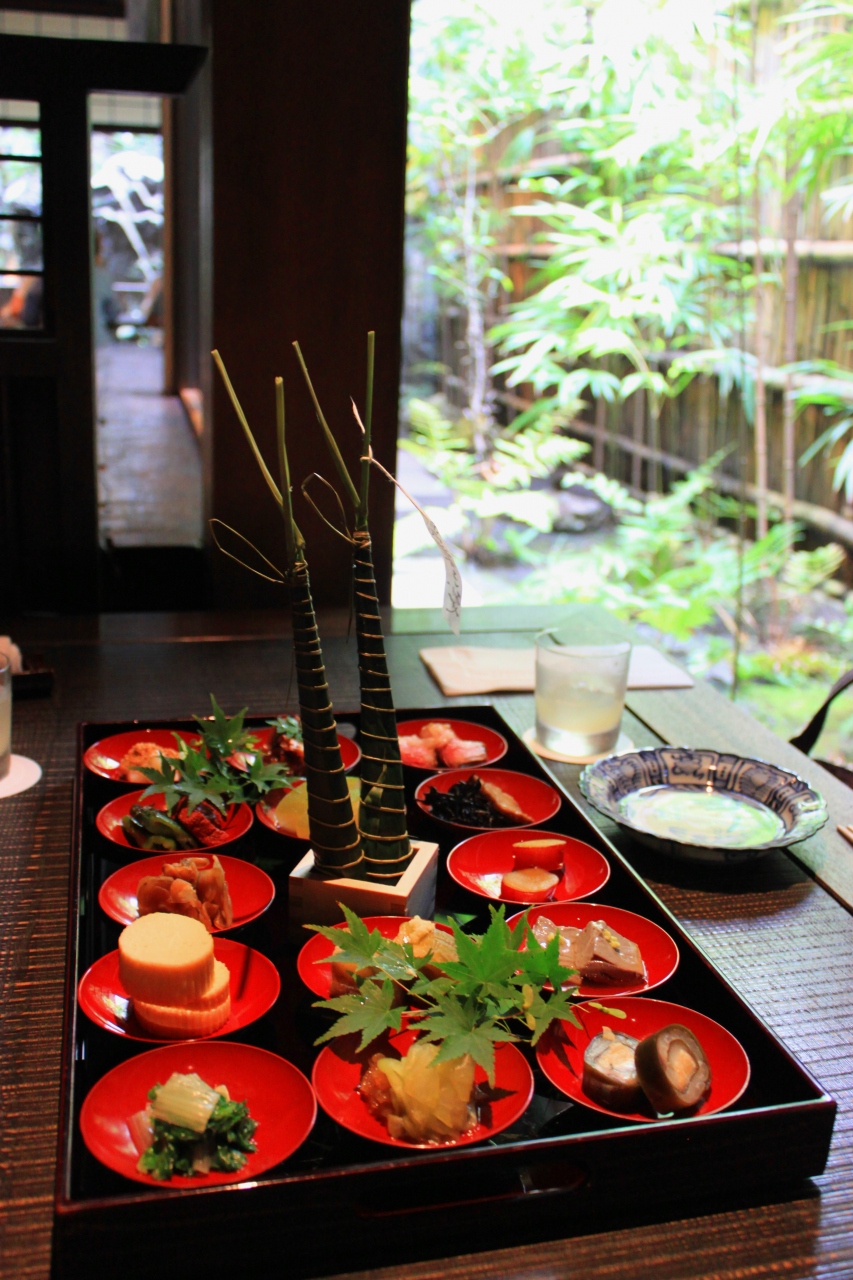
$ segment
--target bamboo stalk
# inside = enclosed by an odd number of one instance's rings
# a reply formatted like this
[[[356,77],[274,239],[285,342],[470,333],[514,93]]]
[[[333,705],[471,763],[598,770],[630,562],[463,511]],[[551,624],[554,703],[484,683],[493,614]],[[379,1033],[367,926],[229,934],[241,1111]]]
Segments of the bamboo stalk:
[[[364,434],[361,465],[359,509],[357,515],[357,528],[367,528],[368,522],[371,442],[372,436],[372,419],[375,352],[375,331],[368,332],[367,379],[365,407]]]
[[[367,879],[385,883],[396,882],[408,866],[413,853],[407,831],[405,791],[394,704],[387,664],[372,556],[372,545],[368,525],[368,508],[374,367],[374,333],[368,334],[367,391],[361,469],[361,493],[357,492],[317,401],[301,354],[297,351],[326,440],[340,474],[347,476],[347,490],[355,506],[355,531],[353,535],[353,569],[356,625],[361,698],[360,743],[362,749],[361,772],[361,797],[358,821]]]
[[[635,444],[643,444],[644,425],[645,391],[639,387],[635,393],[633,420],[633,437]],[[639,490],[641,486],[642,467],[639,453],[635,452],[632,458],[631,471],[631,483],[633,488]]]
[[[791,193],[785,208],[786,238],[787,249],[785,275],[785,364],[790,365],[796,360],[796,314],[798,263],[795,248],[795,241],[798,213],[798,199],[796,193]],[[793,518],[793,506],[795,495],[795,403],[793,376],[790,370],[786,376],[783,410],[783,471],[784,519],[789,523]]]
[[[756,534],[759,540],[766,536],[768,530],[767,499],[768,472],[766,408],[766,391],[764,378],[765,354],[764,325],[764,287],[762,279],[764,268],[760,236],[760,192],[758,184],[758,170],[756,170],[754,201],[754,216],[757,247],[754,266],[756,296],[755,305],[755,348],[756,362],[755,385],[755,442]]]
[[[268,469],[251,431],[247,420],[237,397],[218,350],[213,350],[211,354],[216,364],[222,378],[230,399],[264,478],[280,509],[283,499],[280,491]]]
[[[604,462],[606,427],[607,402],[602,395],[596,398],[595,415],[595,428],[594,441],[593,464],[595,471],[604,471]]]
[[[293,345],[313,403],[318,421],[323,431],[328,446],[343,484],[355,506],[359,505],[359,494],[354,485],[333,434],[324,416],[312,383],[298,342],[294,342]]]
[[[367,878],[381,881],[396,880],[411,860],[412,852],[407,830],[405,793],[394,703],[388,670],[373,566],[370,534],[366,529],[355,531],[354,561],[355,608],[361,694],[360,742],[362,747],[360,826]]]
[[[310,840],[318,873],[333,877],[363,878],[364,857],[360,835],[354,816],[339,745],[312,598],[307,564],[301,559],[294,564],[290,577],[293,642],[304,747]]]
[[[308,568],[304,555],[304,540],[293,518],[289,465],[286,447],[283,379],[276,378],[276,421],[281,491],[273,482],[218,353],[213,354],[259,467],[276,495],[284,523],[292,617],[293,643],[304,750],[310,839],[318,874],[334,877],[363,878],[363,854],[340,750],[310,587]]]

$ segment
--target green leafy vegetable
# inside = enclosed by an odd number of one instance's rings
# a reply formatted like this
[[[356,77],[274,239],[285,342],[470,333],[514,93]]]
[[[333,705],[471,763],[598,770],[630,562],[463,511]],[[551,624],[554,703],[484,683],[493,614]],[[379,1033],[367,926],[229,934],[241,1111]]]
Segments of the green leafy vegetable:
[[[245,1102],[230,1101],[221,1095],[202,1135],[193,1130],[153,1118],[154,1141],[139,1158],[138,1169],[159,1180],[167,1180],[175,1174],[186,1177],[195,1176],[197,1162],[207,1162],[212,1170],[235,1172],[244,1166],[248,1155],[257,1149],[253,1136],[258,1124],[250,1116]],[[156,1085],[148,1093],[153,1102],[161,1086]]]

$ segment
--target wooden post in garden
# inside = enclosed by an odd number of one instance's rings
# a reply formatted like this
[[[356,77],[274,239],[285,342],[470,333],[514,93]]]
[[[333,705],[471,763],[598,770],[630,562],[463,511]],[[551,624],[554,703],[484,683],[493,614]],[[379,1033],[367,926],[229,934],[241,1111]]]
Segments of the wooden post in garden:
[[[643,445],[644,424],[645,392],[643,388],[639,388],[634,394],[633,433],[634,442],[639,445]],[[631,466],[631,484],[633,489],[637,491],[641,490],[642,484],[642,464],[639,452],[635,452],[632,457]]]
[[[761,229],[759,175],[756,168],[754,200],[754,220],[756,247],[754,262],[755,286],[755,351],[756,361],[755,384],[755,437],[754,441],[756,502],[756,536],[760,541],[768,532],[767,506],[767,487],[768,483],[767,460],[766,390],[764,380],[765,353],[764,316],[764,289],[762,279],[764,267],[761,245]]]
[[[606,427],[607,402],[603,396],[599,396],[596,401],[595,416],[595,430],[593,454],[593,464],[596,471],[600,472],[604,470]]]
[[[764,323],[763,255],[761,244],[762,229],[760,179],[760,159],[755,163],[753,198],[753,218],[755,241],[754,273],[755,279],[755,351],[756,361],[755,384],[755,415],[754,438],[756,503],[756,536],[759,540],[767,534],[767,446],[766,391],[764,380],[764,369],[766,361]],[[750,20],[753,31],[751,81],[754,90],[758,78],[759,0],[750,0]]]
[[[789,367],[796,359],[796,314],[798,263],[796,252],[796,236],[799,208],[799,193],[791,193],[785,207],[786,264],[785,273],[785,337],[784,360]],[[783,422],[783,476],[784,518],[787,523],[792,520],[795,491],[795,404],[793,374],[789,371],[786,377]]]

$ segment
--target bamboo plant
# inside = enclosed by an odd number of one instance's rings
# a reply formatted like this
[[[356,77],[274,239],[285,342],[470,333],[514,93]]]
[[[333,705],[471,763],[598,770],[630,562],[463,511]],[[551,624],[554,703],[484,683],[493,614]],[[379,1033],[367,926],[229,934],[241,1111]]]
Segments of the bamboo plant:
[[[344,489],[354,509],[354,529],[352,533],[354,594],[361,700],[360,739],[362,749],[359,824],[367,880],[394,884],[409,865],[413,853],[407,830],[405,792],[394,704],[387,664],[373,564],[371,539],[368,525],[375,335],[372,330],[367,337],[367,381],[359,489],[355,485],[321,408],[298,343],[294,345],[319,423]]]
[[[285,407],[283,379],[275,379],[278,458],[280,484],[276,485],[259,449],[218,352],[212,353],[234,408],[262,474],[283,517],[286,558],[285,580],[290,592],[295,663],[304,749],[310,838],[318,873],[331,877],[364,878],[363,846],[355,819],[340,750],[311,593],[304,539],[293,517],[290,475],[285,436]]]

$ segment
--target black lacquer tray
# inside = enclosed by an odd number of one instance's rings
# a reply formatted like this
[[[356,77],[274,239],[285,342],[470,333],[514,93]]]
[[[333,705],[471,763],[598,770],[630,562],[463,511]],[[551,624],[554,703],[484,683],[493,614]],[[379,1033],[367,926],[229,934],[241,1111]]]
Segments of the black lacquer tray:
[[[77,1125],[81,1104],[96,1080],[120,1061],[152,1047],[109,1034],[92,1025],[76,1006],[76,981],[93,961],[116,946],[119,929],[98,907],[97,889],[123,858],[95,829],[95,814],[118,790],[82,767],[82,754],[95,740],[133,727],[131,723],[80,724],[71,868],[60,1128],[55,1204],[54,1275],[59,1280],[106,1275],[143,1278],[216,1274],[223,1268],[261,1280],[268,1276],[308,1277],[516,1244],[715,1210],[736,1203],[810,1192],[804,1180],[823,1172],[837,1107],[732,989],[653,893],[568,797],[548,828],[586,840],[606,854],[613,874],[595,901],[636,911],[666,928],[682,952],[678,971],[652,995],[692,1007],[721,1022],[742,1042],[753,1069],[749,1089],[732,1109],[716,1115],[644,1125],[627,1124],[570,1103],[534,1068],[537,1093],[516,1127],[479,1146],[424,1153],[387,1148],[350,1135],[321,1111],[311,1137],[288,1160],[251,1183],[221,1188],[150,1188],[127,1181],[103,1167],[86,1149]],[[232,935],[266,953],[280,969],[283,993],[269,1014],[233,1038],[278,1052],[309,1075],[323,1024],[295,970],[296,947],[287,942],[287,876],[305,849],[256,823],[246,837],[226,852],[260,863],[276,880],[277,896],[268,913]],[[456,914],[475,932],[487,922],[488,903],[453,884],[445,870],[446,855],[460,837],[421,814],[410,798],[410,832],[441,844],[436,911]],[[498,728],[511,744],[501,765],[555,782],[492,707],[454,707],[452,716]],[[358,716],[339,716],[341,731],[357,734]],[[434,708],[400,711],[400,720],[441,713]],[[192,729],[190,722],[158,722],[155,727]],[[128,849],[125,862],[141,856]]]

